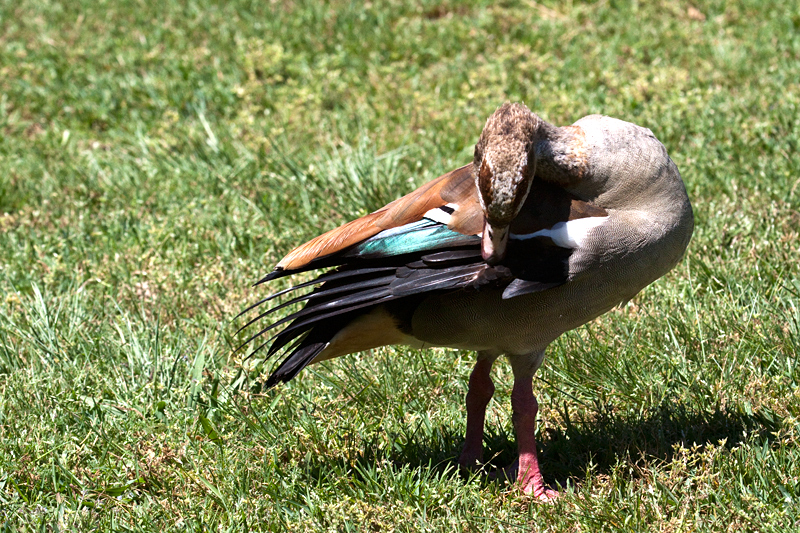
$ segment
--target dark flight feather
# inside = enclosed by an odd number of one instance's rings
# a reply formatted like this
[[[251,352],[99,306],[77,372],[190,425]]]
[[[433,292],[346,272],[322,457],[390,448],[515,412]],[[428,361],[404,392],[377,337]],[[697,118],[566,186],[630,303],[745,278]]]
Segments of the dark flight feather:
[[[335,335],[352,320],[378,305],[392,303],[389,309],[398,309],[400,314],[409,314],[427,296],[454,290],[479,290],[487,286],[504,289],[504,299],[554,287],[567,280],[567,261],[572,250],[557,247],[547,238],[528,239],[523,247],[511,240],[506,263],[490,267],[482,260],[480,248],[480,237],[453,232],[442,224],[424,219],[403,227],[387,230],[330,257],[315,260],[310,263],[338,267],[314,279],[283,290],[251,306],[249,311],[278,295],[283,295],[302,288],[318,285],[314,290],[273,307],[247,322],[243,329],[290,305],[306,301],[304,307],[270,324],[248,339],[245,344],[280,326],[287,325],[269,341],[268,357],[290,345],[296,345],[267,380],[266,387],[289,380],[321,353]],[[408,321],[398,316],[400,322]]]

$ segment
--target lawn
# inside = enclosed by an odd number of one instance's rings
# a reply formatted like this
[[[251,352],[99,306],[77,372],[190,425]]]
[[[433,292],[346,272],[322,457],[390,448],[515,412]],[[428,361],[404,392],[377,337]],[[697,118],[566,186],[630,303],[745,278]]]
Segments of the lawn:
[[[787,531],[800,527],[800,12],[796,2],[438,1],[87,1],[2,0],[0,4],[0,529],[18,531]],[[683,176],[695,209],[696,229],[686,257],[674,270],[625,305],[555,341],[534,383],[541,406],[538,433],[545,480],[563,490],[555,504],[537,504],[509,486],[458,473],[456,463],[465,426],[464,396],[474,354],[441,349],[384,348],[309,367],[292,383],[261,394],[257,386],[276,362],[232,351],[238,344],[236,314],[271,290],[250,286],[296,244],[376,208],[448,170],[467,163],[487,115],[506,100],[522,101],[549,121],[563,125],[597,112],[648,126],[667,147]],[[500,466],[517,451],[510,419],[511,369],[503,362],[494,371],[498,391],[487,415],[487,456]]]

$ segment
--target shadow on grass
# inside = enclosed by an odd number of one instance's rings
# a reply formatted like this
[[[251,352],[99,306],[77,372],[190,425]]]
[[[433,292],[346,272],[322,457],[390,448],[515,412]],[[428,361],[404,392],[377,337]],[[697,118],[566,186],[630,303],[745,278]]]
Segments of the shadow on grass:
[[[545,427],[542,433],[539,451],[544,478],[564,486],[569,479],[582,478],[590,464],[597,473],[608,473],[619,460],[634,465],[641,465],[646,462],[671,461],[678,445],[685,447],[715,445],[721,444],[730,449],[754,434],[768,441],[774,440],[774,433],[782,425],[782,420],[772,412],[765,410],[754,412],[748,408],[724,409],[717,408],[711,411],[692,410],[683,405],[664,405],[641,416],[613,414],[607,405],[597,404],[577,421],[563,410],[557,428]]]
[[[619,461],[641,466],[647,462],[669,462],[675,453],[676,445],[686,447],[724,444],[729,449],[754,435],[770,442],[783,422],[776,414],[765,410],[761,411],[716,409],[709,412],[691,410],[681,405],[667,405],[640,416],[616,414],[606,405],[597,404],[577,418],[563,410],[555,428],[546,423],[539,435],[539,455],[544,477],[549,484],[562,486],[582,480],[590,466],[597,473],[609,473]],[[423,433],[410,431],[408,435],[397,437],[392,450],[366,441],[358,457],[342,458],[341,466],[356,473],[364,467],[371,468],[379,461],[386,460],[399,467],[425,468],[430,465],[440,473],[457,471],[457,458],[463,443],[463,436],[459,430],[444,426],[433,426]],[[486,428],[484,458],[493,467],[505,466],[514,460],[517,452],[515,439],[502,428]],[[314,478],[327,467],[322,464],[309,464],[309,472]]]

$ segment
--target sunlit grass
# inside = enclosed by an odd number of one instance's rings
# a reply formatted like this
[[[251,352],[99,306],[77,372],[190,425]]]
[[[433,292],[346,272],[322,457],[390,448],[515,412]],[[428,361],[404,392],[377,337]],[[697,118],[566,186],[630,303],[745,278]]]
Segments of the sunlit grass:
[[[800,273],[800,11],[792,2],[365,2],[168,2],[7,2],[0,4],[0,524],[5,530],[532,531],[788,531],[800,522]],[[505,100],[521,100],[555,124],[568,124],[589,113],[604,113],[649,127],[665,144],[683,174],[698,223],[687,257],[675,270],[623,307],[553,343],[535,385],[540,402],[539,442],[546,480],[563,488],[564,496],[552,505],[538,505],[510,488],[459,474],[455,465],[465,425],[463,402],[473,354],[442,350],[379,349],[311,367],[289,385],[260,396],[249,391],[270,368],[235,355],[234,316],[269,290],[250,286],[294,245],[373,209],[468,160],[485,118]],[[498,466],[512,459],[516,449],[510,419],[510,368],[499,364],[486,432],[487,455]]]

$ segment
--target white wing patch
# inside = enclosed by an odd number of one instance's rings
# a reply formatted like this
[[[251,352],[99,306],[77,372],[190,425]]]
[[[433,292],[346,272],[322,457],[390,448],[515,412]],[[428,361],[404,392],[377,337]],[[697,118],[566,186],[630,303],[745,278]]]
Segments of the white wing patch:
[[[449,225],[452,219],[452,216],[455,212],[457,208],[457,204],[453,203],[448,203],[448,204],[428,210],[423,216],[425,218],[445,225]]]
[[[558,222],[552,228],[540,230],[529,234],[511,234],[509,239],[522,240],[538,237],[549,237],[558,246],[565,248],[577,248],[581,246],[590,232],[597,227],[604,223],[608,216],[603,217],[587,217],[565,222]]]

